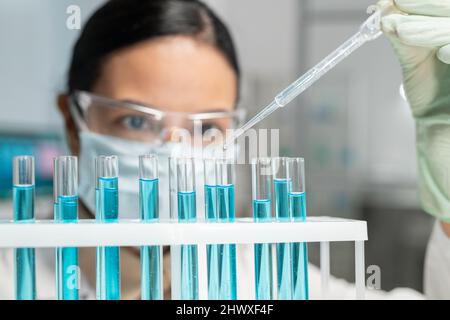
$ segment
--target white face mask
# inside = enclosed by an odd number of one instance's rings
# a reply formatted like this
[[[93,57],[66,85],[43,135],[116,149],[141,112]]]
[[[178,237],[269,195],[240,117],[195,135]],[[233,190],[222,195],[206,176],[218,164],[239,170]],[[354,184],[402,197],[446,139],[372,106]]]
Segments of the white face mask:
[[[152,154],[158,157],[159,169],[159,215],[161,219],[170,219],[169,174],[168,157],[175,155],[181,155],[183,151],[183,147],[179,144],[175,143],[168,143],[161,145],[155,145],[98,134],[87,131],[80,131],[80,138],[81,145],[79,166],[80,176],[79,194],[84,203],[93,215],[95,212],[95,174],[94,161],[95,157],[102,155],[117,155],[119,159],[119,219],[139,219],[139,155]],[[196,165],[196,172],[195,177],[197,196],[197,217],[204,217],[204,187],[204,176],[203,165]],[[194,150],[192,154],[197,155],[198,150]]]

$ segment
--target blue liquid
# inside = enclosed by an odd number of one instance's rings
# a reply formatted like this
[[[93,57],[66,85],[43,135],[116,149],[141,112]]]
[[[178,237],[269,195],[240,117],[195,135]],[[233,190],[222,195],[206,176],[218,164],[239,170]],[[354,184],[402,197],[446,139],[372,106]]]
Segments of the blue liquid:
[[[214,222],[218,221],[217,208],[217,186],[205,185],[205,210],[206,216],[208,221]]]
[[[146,179],[140,179],[140,218],[144,221],[157,222],[159,218],[159,189],[158,185],[159,183],[158,179],[154,179],[150,180]]]
[[[141,254],[141,298],[144,300],[159,300],[163,299],[162,283],[161,256],[161,246],[144,246],[140,248]],[[159,207],[158,200],[159,194],[158,183],[158,179],[149,180],[147,179],[140,179],[140,216],[143,222],[156,222],[159,218]]]
[[[59,300],[78,300],[79,296],[79,278],[78,255],[78,249],[73,247],[66,248],[56,248],[56,274],[57,296]],[[54,211],[55,221],[65,223],[76,222],[78,218],[78,196],[60,196],[58,199],[58,203],[55,203]]]
[[[97,299],[102,300],[120,300],[120,251],[119,247],[97,247],[97,264],[96,268],[97,274]],[[99,178],[99,188],[96,189],[96,219],[101,222],[115,222],[118,218],[118,177],[112,178]]]
[[[198,253],[196,245],[181,245],[181,300],[198,300]],[[195,192],[178,192],[178,217],[180,222],[195,222],[196,218],[196,196]]]
[[[207,258],[208,280],[208,296],[209,300],[219,300],[219,282],[220,284],[219,270],[218,245],[207,245]],[[217,186],[205,185],[205,212],[208,222],[218,222],[217,207]]]
[[[269,300],[273,299],[272,259],[271,244],[254,244],[255,258],[255,295],[257,300]],[[271,200],[253,200],[253,213],[255,221],[271,221]]]
[[[236,248],[235,244],[218,244],[218,251],[219,295],[220,300],[236,300],[237,294],[236,265]],[[226,186],[217,186],[218,214],[219,222],[233,222],[235,218],[235,210],[234,189],[234,185],[228,185]]]
[[[14,249],[15,263],[16,297],[17,300],[34,300],[36,297],[35,261],[35,249],[29,248]],[[19,222],[30,222],[34,221],[34,185],[28,186],[13,186],[14,221]]]
[[[292,272],[291,261],[292,263],[291,254],[291,245],[288,243],[280,243],[276,245],[277,257],[277,283],[278,299],[283,300],[288,300],[292,299]],[[284,179],[274,179],[275,207],[276,217],[278,221],[290,221],[289,199],[288,195],[291,188],[291,181]]]
[[[288,194],[289,194],[291,188],[291,184],[290,180],[282,179],[275,179],[274,182],[275,204],[275,211],[276,217],[278,221],[290,221],[289,200]]]
[[[178,217],[180,222],[195,222],[196,220],[196,193],[194,192],[178,192]]]
[[[220,245],[207,245],[208,273],[208,297],[212,300],[235,300],[237,296],[236,267],[236,248],[234,244],[228,245],[218,244]],[[205,185],[205,205],[207,220],[213,222],[233,222],[235,217],[234,202],[234,185],[220,186],[215,186]]]
[[[300,300],[309,300],[308,277],[308,256],[307,243],[292,243],[291,246],[293,277],[293,299]],[[291,213],[294,220],[299,221],[306,221],[306,209],[305,192],[300,193],[290,193],[289,198]]]

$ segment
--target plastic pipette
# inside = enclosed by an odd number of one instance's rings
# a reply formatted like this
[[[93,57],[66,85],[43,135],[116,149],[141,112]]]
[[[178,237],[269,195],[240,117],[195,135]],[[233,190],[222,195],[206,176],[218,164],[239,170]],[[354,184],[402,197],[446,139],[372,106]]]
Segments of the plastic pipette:
[[[382,11],[375,7],[370,7],[368,10],[369,13],[375,11],[361,26],[356,34],[349,39],[333,52],[299,78],[277,95],[271,103],[240,128],[233,132],[227,139],[223,149],[227,149],[229,145],[248,130],[278,109],[285,106],[302,93],[329,71],[348,56],[367,42],[377,39],[382,34],[381,29],[381,23]]]

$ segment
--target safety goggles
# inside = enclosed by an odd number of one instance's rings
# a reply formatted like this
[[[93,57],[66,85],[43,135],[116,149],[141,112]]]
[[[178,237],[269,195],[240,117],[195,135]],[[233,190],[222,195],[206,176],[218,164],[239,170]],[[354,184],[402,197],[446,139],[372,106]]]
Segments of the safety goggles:
[[[210,139],[210,135],[225,135],[227,129],[234,129],[240,126],[245,119],[245,112],[242,108],[231,112],[210,112],[200,113],[166,112],[153,106],[135,103],[130,101],[123,101],[104,97],[83,91],[77,91],[70,95],[70,106],[72,114],[81,130],[87,130],[97,133],[127,139],[152,143],[170,141],[181,135],[201,136],[205,139]]]

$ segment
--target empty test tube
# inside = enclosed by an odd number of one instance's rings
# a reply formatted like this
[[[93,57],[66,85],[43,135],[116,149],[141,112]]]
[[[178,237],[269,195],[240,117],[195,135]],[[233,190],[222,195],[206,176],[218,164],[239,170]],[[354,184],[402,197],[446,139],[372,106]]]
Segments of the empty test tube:
[[[158,163],[157,157],[150,155],[142,155],[139,159],[139,164],[140,178],[139,183],[140,187],[139,192],[140,215],[141,221],[149,223],[159,221],[159,186]],[[144,246],[140,248],[141,256],[141,298],[144,300],[159,300],[163,299],[162,266],[162,250],[161,246]]]
[[[77,157],[71,156],[62,156],[54,159],[54,218],[56,222],[63,223],[69,223],[78,221],[78,168]],[[79,294],[78,253],[78,249],[74,247],[69,247],[65,248],[56,248],[56,276],[57,296],[59,300],[78,300]]]
[[[288,177],[292,183],[291,184],[291,189],[289,193],[289,202],[291,218],[295,221],[306,221],[306,208],[304,158],[293,158],[289,159],[288,172]],[[293,288],[292,299],[299,300],[306,300],[309,298],[308,285],[308,256],[307,243],[292,243],[291,246],[292,268],[292,278]]]
[[[232,159],[213,159],[211,160],[205,160],[205,183],[206,209],[208,221],[223,222],[233,222],[235,218],[234,184],[235,180],[234,171],[234,167]],[[231,300],[235,300],[237,287],[236,278],[236,244],[220,244],[208,246],[208,262],[210,279],[209,288],[209,299]],[[216,181],[214,186],[211,176],[215,176],[214,180]],[[211,210],[211,208],[215,201],[216,207]],[[216,200],[211,200],[214,196],[213,191],[215,194]],[[211,218],[211,212],[215,213]],[[210,167],[213,163],[214,167]]]
[[[115,222],[118,218],[118,160],[117,156],[98,156],[95,161],[96,177],[96,219],[100,222]],[[102,300],[120,300],[120,247],[97,247],[96,276],[96,282],[97,299]]]
[[[30,222],[34,221],[35,181],[35,176],[34,157],[30,156],[18,156],[13,159],[13,200],[14,222]],[[14,250],[15,272],[15,291],[17,300],[32,300],[36,298],[35,260],[35,249],[31,248],[19,248]]]
[[[288,158],[274,158],[272,160],[274,180],[273,179],[274,189],[275,214],[277,221],[284,222],[288,222],[291,220],[289,206],[289,196],[292,182],[288,176]],[[276,243],[277,269],[277,289],[278,299],[283,300],[288,300],[292,299],[292,284],[291,251],[291,247],[289,243]]]
[[[272,172],[272,163],[270,158],[260,158],[252,161],[252,186],[253,212],[254,220],[258,222],[266,222],[272,220],[271,207],[271,194]],[[267,243],[254,245],[255,268],[255,296],[257,300],[273,300],[272,255],[271,244]]]

